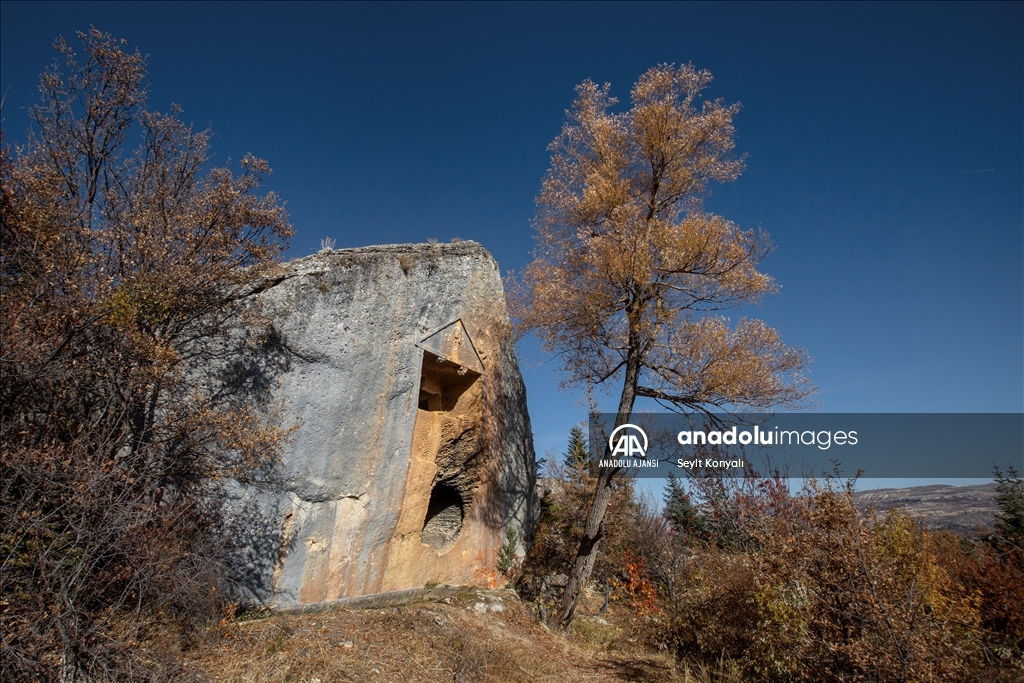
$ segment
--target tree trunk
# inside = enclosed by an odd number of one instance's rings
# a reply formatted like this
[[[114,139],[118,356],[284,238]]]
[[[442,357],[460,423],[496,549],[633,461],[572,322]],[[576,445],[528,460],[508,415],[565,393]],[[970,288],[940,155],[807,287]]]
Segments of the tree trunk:
[[[572,621],[583,586],[589,578],[595,563],[599,542],[603,534],[602,525],[612,493],[612,480],[616,470],[612,468],[600,468],[597,485],[587,519],[585,530],[564,592],[562,608],[558,622],[565,628]]]
[[[563,628],[567,628],[574,616],[582,589],[592,573],[600,541],[603,535],[603,522],[612,496],[614,478],[621,468],[599,468],[597,483],[583,534],[564,593],[562,607],[558,622]],[[635,400],[641,365],[639,349],[639,337],[631,331],[636,328],[631,324],[630,343],[630,352],[627,357],[626,374],[615,423],[613,429],[629,422]],[[604,444],[606,457],[610,458],[610,444]]]

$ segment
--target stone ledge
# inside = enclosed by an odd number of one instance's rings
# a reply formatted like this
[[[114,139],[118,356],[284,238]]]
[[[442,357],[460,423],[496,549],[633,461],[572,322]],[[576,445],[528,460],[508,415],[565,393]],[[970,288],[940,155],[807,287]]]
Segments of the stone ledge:
[[[360,596],[356,596],[283,608],[274,608],[272,612],[280,614],[307,614],[339,608],[360,609],[371,609],[401,605],[420,600],[439,600],[445,597],[456,597],[467,590],[472,591],[472,587],[441,585],[429,587],[385,592]]]

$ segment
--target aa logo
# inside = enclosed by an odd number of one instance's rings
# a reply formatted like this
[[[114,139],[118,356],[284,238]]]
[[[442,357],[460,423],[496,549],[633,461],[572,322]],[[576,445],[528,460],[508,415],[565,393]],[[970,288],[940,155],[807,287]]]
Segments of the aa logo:
[[[624,424],[614,429],[609,439],[609,445],[612,449],[611,458],[620,457],[630,458],[634,457],[645,458],[648,445],[648,439],[644,430],[634,424]]]

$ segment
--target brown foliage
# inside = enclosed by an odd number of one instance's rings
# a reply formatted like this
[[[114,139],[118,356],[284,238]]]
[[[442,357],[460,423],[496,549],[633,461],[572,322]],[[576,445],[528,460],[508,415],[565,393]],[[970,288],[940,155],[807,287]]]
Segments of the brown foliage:
[[[811,391],[801,373],[809,361],[806,351],[784,345],[777,332],[760,321],[741,319],[732,330],[727,320],[712,313],[741,304],[758,302],[763,295],[777,291],[774,281],[756,268],[773,246],[765,233],[742,230],[732,222],[703,210],[700,201],[709,183],[735,180],[744,167],[734,155],[734,119],[740,105],[699,99],[712,77],[706,70],[663,64],[644,73],[631,90],[632,108],[615,114],[609,85],[600,86],[588,80],[577,87],[577,95],[560,135],[551,143],[551,165],[536,203],[537,248],[521,279],[509,278],[510,310],[520,332],[535,332],[546,351],[559,353],[569,384],[599,385],[621,376],[622,384],[615,428],[629,421],[636,397],[646,397],[677,410],[753,410],[801,404]],[[561,622],[571,621],[580,591],[594,564],[616,469],[601,469],[567,589]]]
[[[161,666],[132,648],[162,616],[190,619],[216,603],[210,594],[223,589],[217,534],[223,523],[221,506],[209,495],[223,478],[249,472],[273,459],[282,431],[270,426],[255,394],[218,392],[194,370],[194,356],[248,316],[252,350],[261,344],[259,315],[238,303],[256,287],[292,232],[277,196],[254,194],[269,167],[261,160],[246,156],[239,176],[222,167],[203,174],[210,136],[180,122],[177,108],[168,115],[146,110],[145,59],[105,33],[80,34],[86,52],[82,61],[63,39],[54,44],[65,60],[66,73],[54,65],[40,77],[40,101],[30,112],[34,127],[25,144],[0,149],[0,278],[3,338],[0,395],[0,611],[4,644],[0,670],[7,679],[129,678]]]
[[[976,598],[979,619],[976,635],[980,639],[981,651],[976,679],[982,681],[1015,681],[1024,677],[1024,553],[1017,549],[1008,548],[998,539],[994,547],[988,542],[964,538],[949,532],[938,532],[931,539],[936,556],[951,579]]]
[[[560,135],[551,145],[551,167],[543,184],[536,217],[537,249],[520,282],[510,280],[512,309],[521,331],[534,331],[547,349],[561,355],[569,384],[602,384],[625,368],[629,392],[693,408],[725,405],[753,409],[800,403],[809,390],[799,374],[808,361],[805,352],[782,345],[776,332],[759,321],[742,320],[734,330],[709,312],[756,301],[778,287],[756,267],[772,248],[765,234],[742,230],[724,218],[703,212],[699,201],[709,181],[733,181],[742,169],[742,161],[733,158],[733,119],[740,106],[706,100],[698,109],[697,100],[712,78],[707,71],[663,65],[646,72],[632,89],[633,108],[620,114],[609,111],[616,102],[608,89],[587,81],[577,87],[577,98]],[[639,376],[629,377],[633,365]]]
[[[713,661],[723,657],[741,662],[750,680],[807,681],[843,680],[881,681],[1013,680],[1020,675],[1020,629],[1013,623],[1023,598],[1021,570],[948,535],[930,535],[897,509],[882,517],[861,515],[852,501],[852,482],[810,481],[799,494],[791,494],[784,479],[750,479],[723,484],[733,520],[728,543],[703,543],[684,551],[684,561],[669,562],[679,550],[670,543],[653,551],[652,564],[659,563],[664,611],[646,625],[651,639],[683,656]]]

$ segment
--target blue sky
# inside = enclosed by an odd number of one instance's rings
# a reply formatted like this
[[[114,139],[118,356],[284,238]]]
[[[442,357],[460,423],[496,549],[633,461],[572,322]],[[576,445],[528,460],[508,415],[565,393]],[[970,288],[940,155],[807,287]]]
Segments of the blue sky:
[[[606,83],[624,100],[635,78],[654,64],[690,62],[715,74],[710,96],[744,104],[736,123],[738,151],[747,154],[747,170],[736,183],[715,187],[706,205],[744,227],[766,229],[778,247],[762,266],[781,283],[781,292],[750,312],[780,329],[786,342],[806,347],[814,359],[809,377],[819,388],[820,409],[830,412],[1019,412],[1024,410],[1024,57],[1022,3],[915,4],[625,4],[45,3],[3,2],[0,6],[0,85],[7,94],[2,118],[8,141],[22,139],[38,73],[54,59],[52,39],[94,26],[128,40],[149,56],[152,105],[164,111],[174,101],[198,127],[212,126],[216,164],[254,152],[276,169],[268,184],[286,200],[296,233],[289,256],[309,255],[329,236],[341,247],[459,237],[481,241],[506,271],[521,268],[531,258],[533,202],[548,164],[547,144],[557,135],[576,84],[587,78]],[[557,366],[529,340],[520,347],[539,453],[563,448],[569,427],[585,415],[576,395],[559,393]]]

